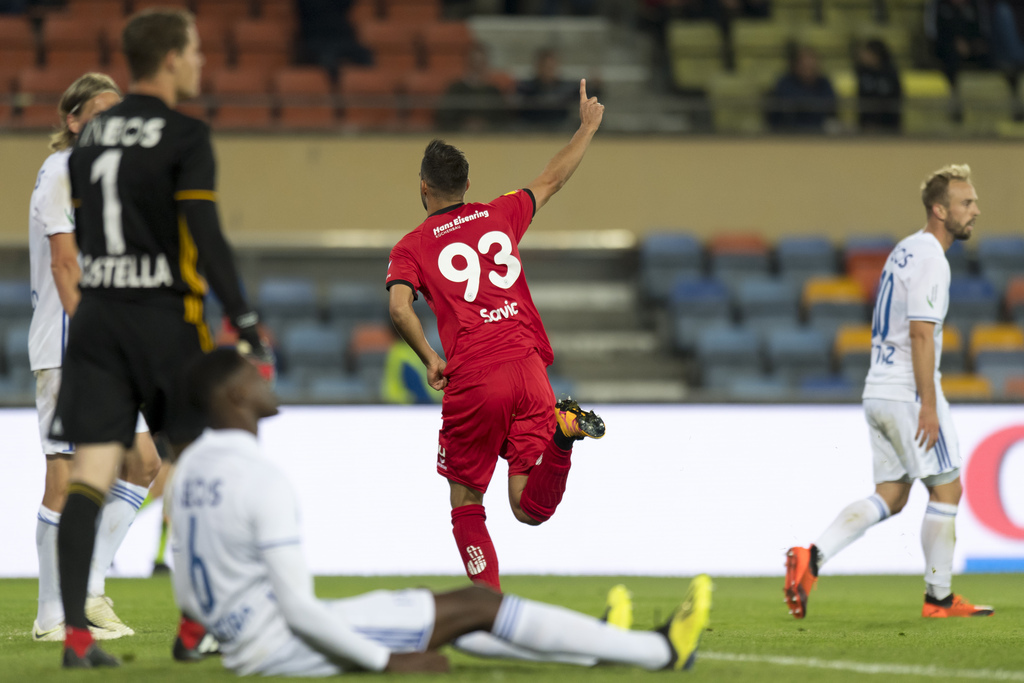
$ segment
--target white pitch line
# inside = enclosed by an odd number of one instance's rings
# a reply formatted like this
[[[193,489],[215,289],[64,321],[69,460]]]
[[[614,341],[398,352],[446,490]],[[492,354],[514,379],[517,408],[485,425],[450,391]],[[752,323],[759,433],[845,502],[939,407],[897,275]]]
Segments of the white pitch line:
[[[993,670],[987,669],[947,669],[934,666],[927,666],[874,663],[767,655],[757,655],[699,651],[698,659],[746,663],[759,663],[810,668],[849,671],[866,674],[887,675],[901,675],[940,678],[956,678],[1004,681],[1024,681],[1024,671]]]

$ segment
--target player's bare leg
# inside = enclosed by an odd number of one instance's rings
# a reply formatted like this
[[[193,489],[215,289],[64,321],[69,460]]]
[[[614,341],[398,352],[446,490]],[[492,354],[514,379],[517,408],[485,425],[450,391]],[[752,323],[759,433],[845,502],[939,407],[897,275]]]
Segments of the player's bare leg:
[[[111,443],[79,445],[72,464],[69,480],[68,495],[58,534],[60,581],[66,626],[64,661],[66,667],[117,666],[120,662],[97,648],[89,631],[85,605],[90,566],[94,549],[96,522],[107,494],[122,464],[127,449],[120,443]]]
[[[483,503],[483,492],[476,490],[449,479],[452,514],[453,533],[468,577],[475,583],[483,584],[500,592],[498,560],[494,546],[486,526],[486,515]]]

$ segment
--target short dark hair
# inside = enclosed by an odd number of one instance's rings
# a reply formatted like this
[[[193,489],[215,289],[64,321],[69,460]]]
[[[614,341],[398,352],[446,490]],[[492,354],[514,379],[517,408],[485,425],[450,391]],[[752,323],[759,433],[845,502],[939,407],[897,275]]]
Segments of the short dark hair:
[[[421,163],[420,176],[437,195],[448,198],[461,196],[465,191],[468,178],[469,166],[468,161],[462,151],[440,139],[434,139],[427,146]]]
[[[233,348],[223,346],[197,359],[190,364],[186,373],[187,392],[190,403],[205,416],[209,415],[211,409],[212,396],[216,390],[242,368],[247,361]]]
[[[175,50],[183,51],[188,44],[188,28],[194,24],[194,16],[186,10],[172,9],[152,9],[138,13],[129,20],[122,33],[122,49],[129,67],[133,81],[151,78],[158,72],[161,63],[168,53]]]

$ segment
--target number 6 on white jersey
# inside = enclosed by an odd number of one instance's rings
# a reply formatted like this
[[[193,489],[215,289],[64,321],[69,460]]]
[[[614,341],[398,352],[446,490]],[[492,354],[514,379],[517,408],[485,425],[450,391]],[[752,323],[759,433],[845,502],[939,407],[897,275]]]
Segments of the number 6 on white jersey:
[[[445,247],[440,253],[438,259],[438,266],[442,275],[451,282],[466,282],[464,298],[467,302],[474,302],[479,292],[480,278],[482,270],[479,255],[466,243],[456,242]],[[477,249],[480,254],[487,255],[492,245],[496,244],[500,247],[493,259],[496,265],[506,266],[505,275],[499,275],[497,271],[489,271],[489,282],[502,289],[510,289],[522,274],[521,262],[512,253],[512,243],[507,234],[499,231],[492,231],[485,234],[480,238]],[[454,260],[455,256],[462,256],[466,261],[466,267],[461,269],[455,267]]]

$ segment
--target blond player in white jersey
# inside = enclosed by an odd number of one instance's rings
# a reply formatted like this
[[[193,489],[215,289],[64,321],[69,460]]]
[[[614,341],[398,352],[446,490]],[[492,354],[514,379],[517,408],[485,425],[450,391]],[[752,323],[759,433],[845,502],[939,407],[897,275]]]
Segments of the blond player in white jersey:
[[[705,574],[694,579],[685,600],[660,631],[630,631],[566,609],[498,593],[478,585],[436,596],[427,590],[379,591],[331,602],[317,600],[301,546],[298,502],[283,470],[261,455],[257,439],[258,420],[277,413],[277,400],[257,369],[232,349],[220,348],[200,358],[188,372],[191,399],[204,412],[211,428],[185,450],[178,463],[172,509],[175,599],[183,614],[200,622],[220,643],[224,666],[241,675],[324,676],[355,670],[382,671],[447,671],[447,660],[435,649],[468,634],[483,654],[494,655],[500,648],[486,646],[501,643],[509,654],[526,653],[537,659],[592,665],[601,662],[629,665],[651,669],[691,667],[695,661],[698,642],[710,618],[711,582]]]
[[[120,93],[114,81],[104,74],[88,73],[76,80],[63,95],[58,106],[62,126],[51,138],[52,153],[41,166],[30,202],[29,243],[33,312],[29,337],[30,364],[36,378],[36,400],[41,441],[46,463],[44,496],[38,512],[36,540],[39,563],[39,602],[31,637],[36,641],[64,641],[65,633],[57,563],[57,533],[67,491],[73,444],[50,440],[48,435],[60,386],[62,364],[70,315],[74,314],[79,299],[78,280],[80,275],[68,175],[68,158],[78,132],[95,115],[120,101]],[[97,530],[96,547],[90,572],[86,612],[95,638],[112,639],[135,633],[112,612],[112,602],[105,594],[105,576],[161,463],[145,422],[140,417],[134,452],[108,497]]]
[[[902,240],[890,254],[880,278],[872,325],[872,361],[862,396],[874,458],[875,494],[847,506],[811,547],[793,547],[787,553],[785,592],[790,612],[799,619],[806,617],[808,597],[822,565],[876,524],[904,509],[914,480],[921,480],[929,491],[929,501],[920,532],[925,559],[925,592],[922,617],[988,616],[995,611],[990,607],[973,605],[951,591],[956,512],[961,496],[960,470],[961,458],[948,404],[941,390],[939,366],[943,324],[949,305],[950,268],[945,253],[955,241],[970,239],[979,209],[968,165],[949,165],[931,174],[922,185],[922,198],[928,221],[922,230]]]

